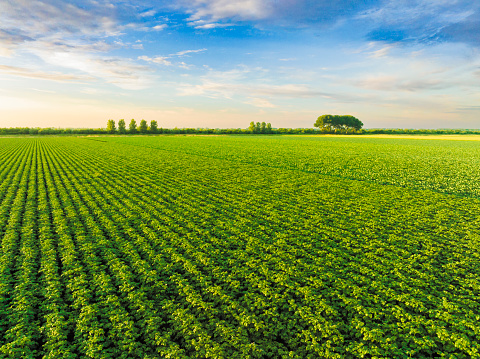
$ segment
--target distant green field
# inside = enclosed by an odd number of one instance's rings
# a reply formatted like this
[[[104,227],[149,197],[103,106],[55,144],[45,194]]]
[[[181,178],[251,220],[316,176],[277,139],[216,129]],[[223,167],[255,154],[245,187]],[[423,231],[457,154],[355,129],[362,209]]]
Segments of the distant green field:
[[[427,189],[438,192],[480,197],[480,143],[476,141],[456,141],[462,136],[434,136],[435,140],[424,140],[420,136],[399,138],[384,136],[371,137],[301,136],[264,136],[260,137],[242,136],[233,137],[229,136],[189,136],[188,138],[175,136],[165,136],[160,139],[156,137],[125,137],[107,138],[108,141],[136,146],[158,149],[172,153],[180,153],[229,160],[235,163],[245,163],[291,170],[297,170],[347,179],[351,179],[418,189]],[[452,141],[438,140],[442,138],[456,140]],[[430,139],[432,136],[424,136],[425,139]]]
[[[469,358],[480,358],[480,141],[386,138],[290,136],[183,136],[125,137],[0,138],[0,357],[25,358]]]

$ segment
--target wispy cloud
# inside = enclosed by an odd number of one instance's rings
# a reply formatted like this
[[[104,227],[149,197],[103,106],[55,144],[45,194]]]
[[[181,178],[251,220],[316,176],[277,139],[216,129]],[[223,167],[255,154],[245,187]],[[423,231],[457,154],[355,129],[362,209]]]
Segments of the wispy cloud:
[[[153,9],[149,10],[148,10],[140,13],[139,16],[142,17],[151,17],[157,14],[157,11]]]
[[[265,83],[264,75],[267,71],[261,68],[251,68],[242,66],[232,70],[223,72],[215,71],[209,71],[207,75],[201,77],[201,84],[182,84],[179,89],[179,96],[204,96],[214,98],[221,98],[232,99],[238,97],[245,97],[249,99],[248,103],[252,103],[252,99],[257,99],[257,104],[261,104],[260,98],[264,101],[269,101],[264,97],[273,98],[279,97],[290,98],[310,98],[317,97],[330,98],[334,95],[320,91],[305,84],[283,84],[281,85]],[[267,103],[263,102],[264,106]]]
[[[161,56],[156,57],[140,56],[138,59],[149,62],[163,65],[167,66],[171,66],[172,64],[173,63],[168,60],[168,57],[159,57]]]
[[[49,73],[41,71],[37,71],[30,69],[19,67],[14,66],[0,65],[0,72],[8,75],[34,79],[48,80],[60,82],[82,82],[91,81],[95,79],[92,77],[79,75],[65,74],[54,72]]]
[[[156,31],[160,31],[163,30],[168,27],[167,24],[162,24],[154,26],[151,28]]]
[[[421,42],[426,44],[447,41],[465,42],[480,45],[480,41],[476,35],[480,30],[480,3],[467,0],[446,1],[442,0],[421,0],[417,1],[399,0],[389,0],[358,14],[355,18],[367,22],[372,30],[366,36],[371,40],[393,42]]]
[[[354,15],[377,4],[380,0],[365,0],[361,1],[343,0],[338,0],[334,2],[327,0],[298,0],[294,1],[290,0],[194,0],[192,1],[181,1],[180,3],[190,15],[188,19],[189,25],[198,28],[207,29],[233,25],[239,22],[251,21],[266,24],[285,25],[297,27],[301,27],[307,24],[316,24],[320,26],[326,23],[331,24],[343,18]]]
[[[47,47],[33,48],[31,51],[45,62],[63,69],[84,73],[91,77],[117,86],[124,89],[134,90],[146,88],[152,83],[152,69],[146,66],[139,65],[128,59],[124,59],[115,57],[108,57],[81,51],[74,48],[69,51],[52,51]]]
[[[201,49],[191,50],[187,50],[181,51],[171,55],[171,56],[175,56],[182,57],[188,54],[194,53],[198,53],[207,51],[206,47]]]
[[[456,110],[458,112],[480,112],[480,106],[464,106],[460,107],[457,107]]]
[[[166,23],[158,24],[159,25],[132,22],[124,25],[119,25],[118,28],[121,31],[130,30],[138,32],[156,32],[165,30],[168,26]]]
[[[153,57],[143,56],[139,56],[138,59],[148,62],[167,66],[171,66],[175,65],[183,69],[190,69],[194,67],[182,61],[177,63],[172,63],[171,59],[186,57],[190,54],[194,54],[203,52],[208,50],[204,47],[203,49],[187,50],[180,51],[176,53],[165,56],[157,56]]]
[[[429,78],[421,79],[404,79],[398,76],[384,75],[380,75],[376,76],[372,76],[355,82],[355,85],[366,89],[382,91],[405,91],[414,92],[424,90],[440,90],[455,86],[451,83],[440,79]]]
[[[393,48],[394,48],[394,45],[390,44],[389,45],[383,46],[379,49],[372,51],[369,56],[371,58],[382,58],[388,56]]]
[[[0,56],[9,57],[13,54],[14,50],[19,46],[17,45],[30,41],[34,40],[30,37],[21,33],[18,29],[10,29],[8,30],[0,29]]]
[[[201,20],[197,21],[189,22],[189,25],[193,26],[196,29],[211,30],[209,29],[222,28],[231,27],[232,25],[233,24],[223,23],[216,23],[208,22]]]
[[[191,2],[191,6],[193,6],[192,14],[189,20],[193,21],[202,19],[214,22],[223,19],[231,19],[248,20],[264,18],[269,15],[271,11],[270,6],[270,1],[256,0],[195,0]]]
[[[373,52],[371,44],[367,49],[361,52],[368,65],[354,75],[347,78],[336,77],[336,81],[350,84],[365,89],[383,92],[410,92],[427,94],[433,91],[437,93],[448,91],[461,92],[477,92],[480,86],[475,76],[480,58],[474,54],[470,59],[472,52],[465,44],[441,44],[434,47],[421,47],[423,51],[417,51],[418,47],[393,46],[382,44],[377,45],[373,44]]]
[[[73,3],[62,2],[51,0],[35,1],[19,0],[2,4],[2,11],[0,15],[0,22],[3,28],[0,33],[0,48],[2,53],[13,56],[17,53],[34,56],[30,61],[31,69],[26,68],[22,71],[9,69],[10,73],[18,76],[59,81],[81,80],[102,80],[125,89],[144,89],[150,82],[151,70],[147,67],[136,64],[131,60],[107,54],[118,47],[140,49],[144,46],[140,43],[131,44],[122,42],[118,37],[126,27],[121,25],[117,18],[118,6],[110,3],[91,2],[77,6]],[[53,74],[36,71],[34,63],[38,63],[39,58],[49,67],[55,66],[62,71]],[[157,31],[163,29],[164,25],[158,25]],[[28,61],[23,61],[25,67],[29,66]]]

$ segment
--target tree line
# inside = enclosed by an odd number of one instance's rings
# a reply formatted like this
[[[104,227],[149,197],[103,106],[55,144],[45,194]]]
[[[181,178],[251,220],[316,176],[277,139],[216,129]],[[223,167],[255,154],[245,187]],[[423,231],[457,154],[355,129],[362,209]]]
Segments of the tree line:
[[[128,128],[125,119],[120,119],[117,124],[113,119],[108,119],[106,128],[79,128],[75,129],[69,128],[64,129],[60,128],[32,128],[26,127],[0,128],[0,135],[78,135],[125,134],[129,135],[140,134],[224,134],[228,135],[239,134],[347,134],[351,135],[372,134],[470,134],[480,134],[480,130],[470,129],[363,129],[363,123],[358,119],[349,115],[321,115],[314,124],[314,128],[272,128],[271,123],[261,122],[250,122],[248,129],[242,128],[166,128],[158,127],[158,122],[153,120],[148,124],[143,118],[139,124],[133,119],[129,120]]]
[[[261,134],[259,133],[268,134],[272,133],[272,127],[270,123],[261,122],[255,122],[251,121],[248,130],[250,133]]]
[[[128,133],[131,134],[142,133],[140,134],[154,133],[158,133],[158,125],[157,121],[153,120],[150,123],[148,126],[146,121],[142,119],[138,127],[136,121],[132,118],[128,127],[128,132],[126,127],[126,123],[124,119],[118,120],[118,130],[116,127],[114,120],[110,119],[107,124],[106,132],[112,134],[117,133],[124,134]]]

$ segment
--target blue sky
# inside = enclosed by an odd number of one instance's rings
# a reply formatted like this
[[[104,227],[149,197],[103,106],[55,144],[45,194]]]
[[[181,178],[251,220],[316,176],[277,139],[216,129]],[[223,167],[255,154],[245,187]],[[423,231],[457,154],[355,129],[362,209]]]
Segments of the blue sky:
[[[480,2],[475,0],[338,0],[272,0],[106,1],[0,0],[0,127],[27,126],[52,127],[105,127],[109,118],[157,120],[162,127],[247,127],[250,121],[270,121],[273,127],[311,127],[318,116],[324,114],[351,114],[361,119],[367,128],[385,127],[406,128],[480,128]]]

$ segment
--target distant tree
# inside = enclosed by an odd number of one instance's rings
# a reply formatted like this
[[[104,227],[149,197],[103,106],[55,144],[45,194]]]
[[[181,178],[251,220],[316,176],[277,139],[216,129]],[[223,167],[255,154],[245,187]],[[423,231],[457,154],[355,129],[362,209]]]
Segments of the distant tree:
[[[157,121],[153,120],[150,123],[150,125],[149,132],[153,133],[157,133],[158,131],[158,126]]]
[[[260,128],[260,132],[262,133],[266,133],[266,123],[264,122],[262,122]]]
[[[350,129],[359,130],[363,127],[363,123],[358,119],[353,116],[349,115],[323,115],[318,117],[316,123],[315,121],[314,127],[317,127],[323,130],[331,131],[334,127],[335,131],[343,129],[347,130]]]
[[[256,122],[255,129],[255,133],[261,133],[261,126],[260,122]]]
[[[129,124],[129,133],[131,134],[135,134],[137,131],[137,125],[135,120],[133,119],[132,119]]]
[[[120,119],[118,123],[118,131],[119,133],[124,134],[126,133],[126,126],[125,121],[124,119]]]
[[[143,118],[140,122],[139,128],[139,132],[143,134],[147,133],[148,129],[147,123]]]
[[[266,133],[272,133],[272,130],[271,123],[267,123],[266,128]]]
[[[112,133],[112,134],[116,132],[115,121],[111,119],[109,119],[107,123],[107,132]]]
[[[255,133],[255,124],[252,120],[252,122],[250,122],[250,125],[248,131],[249,129],[250,133]]]

